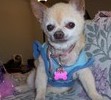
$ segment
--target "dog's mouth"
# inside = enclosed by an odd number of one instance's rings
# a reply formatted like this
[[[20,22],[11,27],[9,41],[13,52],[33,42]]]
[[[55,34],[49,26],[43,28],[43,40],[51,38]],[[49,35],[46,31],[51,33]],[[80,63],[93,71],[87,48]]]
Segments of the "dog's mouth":
[[[49,39],[52,41],[50,42],[59,43],[64,43],[68,41],[67,39],[51,39],[53,38]]]

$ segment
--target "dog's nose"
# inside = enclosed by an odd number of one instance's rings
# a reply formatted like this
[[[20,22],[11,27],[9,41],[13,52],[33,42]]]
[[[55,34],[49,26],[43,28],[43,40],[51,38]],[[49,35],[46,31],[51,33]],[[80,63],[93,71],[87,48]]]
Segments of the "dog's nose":
[[[56,31],[54,34],[54,38],[57,39],[63,39],[64,37],[64,33],[61,31]]]

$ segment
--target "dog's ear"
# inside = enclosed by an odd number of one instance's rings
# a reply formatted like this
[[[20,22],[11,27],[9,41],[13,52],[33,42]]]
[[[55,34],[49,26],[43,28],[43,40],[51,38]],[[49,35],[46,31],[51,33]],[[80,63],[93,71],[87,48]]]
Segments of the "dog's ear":
[[[72,5],[76,6],[77,10],[81,12],[83,14],[85,14],[85,1],[83,0],[71,0],[68,2]]]
[[[37,0],[31,0],[31,3],[32,11],[34,15],[39,21],[40,23],[42,20],[44,15],[44,11],[48,8],[40,2],[37,2]]]

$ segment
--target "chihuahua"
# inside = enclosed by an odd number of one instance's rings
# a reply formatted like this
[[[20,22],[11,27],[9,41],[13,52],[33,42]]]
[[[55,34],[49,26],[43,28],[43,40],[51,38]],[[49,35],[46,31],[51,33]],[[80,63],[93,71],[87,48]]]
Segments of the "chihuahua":
[[[38,59],[36,59],[36,54],[34,54],[35,60],[35,65],[37,69],[32,71],[28,78],[28,83],[31,87],[35,87],[36,89],[36,96],[35,100],[45,100],[45,97],[46,93],[50,93],[51,92],[59,94],[69,90],[73,85],[76,78],[78,78],[82,84],[89,97],[93,100],[103,100],[103,97],[97,92],[93,75],[89,67],[92,62],[92,60],[87,58],[84,50],[85,44],[85,37],[83,33],[84,27],[84,22],[85,4],[84,0],[70,0],[69,3],[58,3],[49,8],[41,3],[36,1],[37,0],[31,0],[31,5],[33,13],[40,23],[43,30],[47,38],[47,42],[43,45],[41,46],[39,51],[40,54]],[[34,52],[37,52],[37,46],[37,42],[34,44],[36,45],[36,49],[34,49]],[[39,63],[38,65],[38,61],[39,59]]]

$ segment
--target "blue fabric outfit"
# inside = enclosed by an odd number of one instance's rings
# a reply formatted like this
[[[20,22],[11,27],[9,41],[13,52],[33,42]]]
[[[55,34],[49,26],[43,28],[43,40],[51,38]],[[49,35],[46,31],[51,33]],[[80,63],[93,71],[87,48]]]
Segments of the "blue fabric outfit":
[[[54,70],[50,71],[50,66],[49,59],[47,54],[47,50],[48,46],[46,43],[42,45],[37,41],[35,41],[33,45],[33,55],[36,60],[39,56],[40,55],[41,55],[43,59],[45,64],[45,68],[48,78],[48,84],[52,85],[50,86],[59,87],[70,87],[74,85],[73,73],[81,69],[88,67],[93,64],[94,60],[93,58],[89,58],[89,60],[86,56],[86,54],[84,50],[80,51],[82,52],[80,53],[78,58],[75,64],[70,66],[63,66],[63,67],[68,74],[67,77],[68,77],[67,80],[55,80],[53,76],[55,75],[53,75],[56,70],[59,66],[59,64],[55,58],[51,58],[51,59],[53,63],[53,69]]]

